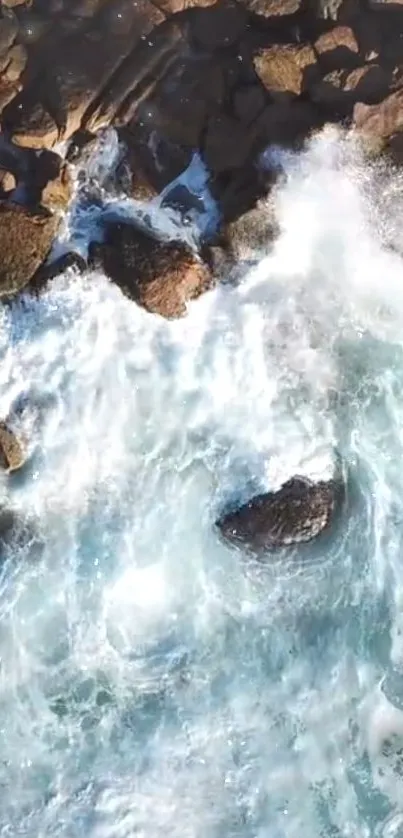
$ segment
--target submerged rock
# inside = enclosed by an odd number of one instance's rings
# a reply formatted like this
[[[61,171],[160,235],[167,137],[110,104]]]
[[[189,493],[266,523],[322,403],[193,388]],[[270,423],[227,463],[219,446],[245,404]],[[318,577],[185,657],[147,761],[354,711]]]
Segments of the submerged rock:
[[[306,478],[295,476],[286,482],[278,491],[264,493],[256,496],[238,509],[227,514],[217,520],[216,525],[225,539],[234,544],[242,545],[256,554],[267,550],[290,546],[313,540],[331,525],[338,502],[343,492],[343,483],[335,479],[314,483]]]
[[[104,246],[92,247],[92,257],[102,264],[103,270],[122,290],[125,294],[152,313],[157,313],[167,318],[177,318],[186,313],[186,302],[196,298],[211,285],[212,278],[208,268],[188,246],[179,241],[159,241],[152,234],[140,229],[129,223],[115,222],[107,226]]]
[[[0,468],[7,470],[9,472],[15,471],[21,468],[25,461],[25,453],[20,442],[15,434],[9,426],[7,422],[0,421]]]

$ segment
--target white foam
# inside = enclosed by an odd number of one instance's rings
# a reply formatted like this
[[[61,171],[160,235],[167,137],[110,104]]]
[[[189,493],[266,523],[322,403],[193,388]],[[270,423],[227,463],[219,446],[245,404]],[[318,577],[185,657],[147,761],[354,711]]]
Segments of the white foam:
[[[379,744],[386,714],[394,727],[397,709],[379,710],[379,684],[398,646],[402,591],[401,548],[403,401],[403,312],[400,256],[382,250],[368,200],[368,175],[353,143],[330,131],[316,138],[305,155],[287,160],[277,202],[282,234],[273,251],[237,285],[223,284],[191,304],[184,319],[170,323],[140,310],[99,274],[61,276],[39,300],[28,299],[1,313],[0,413],[23,401],[20,422],[29,435],[31,457],[25,475],[1,487],[2,497],[31,519],[32,535],[9,553],[0,583],[0,707],[1,713],[0,824],[3,834],[106,838],[148,837],[236,838],[398,835],[400,779],[393,771],[380,783]],[[258,569],[219,541],[212,522],[227,502],[279,484],[296,472],[324,478],[334,469],[335,446],[353,469],[348,519],[320,556]]]

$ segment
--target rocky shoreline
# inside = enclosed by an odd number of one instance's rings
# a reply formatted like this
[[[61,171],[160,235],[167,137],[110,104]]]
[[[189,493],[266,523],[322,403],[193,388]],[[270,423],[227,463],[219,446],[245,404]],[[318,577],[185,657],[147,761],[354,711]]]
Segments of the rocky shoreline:
[[[257,165],[258,158],[271,145],[294,149],[329,122],[355,128],[370,153],[387,155],[399,166],[403,147],[403,3],[382,0],[158,0],[0,0],[0,297],[7,299],[30,287],[34,290],[72,263],[80,270],[97,265],[133,299],[151,313],[172,319],[184,314],[187,302],[207,290],[217,278],[217,258],[237,262],[236,238],[246,216],[268,192],[276,175]],[[153,233],[118,219],[104,223],[102,243],[91,243],[87,259],[74,251],[49,266],[47,260],[73,193],[73,165],[83,161],[104,129],[115,128],[121,152],[112,188],[140,202],[157,196],[199,156],[207,170],[209,190],[218,204],[220,222],[214,236],[206,236],[198,253],[182,241],[162,241]],[[0,439],[5,469],[17,468],[24,460],[15,438],[12,463],[8,455],[12,433],[3,425]],[[333,495],[325,489],[325,509],[319,510],[318,531],[330,521]],[[176,206],[186,205],[189,196],[184,187],[175,193]]]
[[[209,187],[220,208],[222,229],[253,207],[270,187],[270,176],[256,165],[259,154],[271,144],[294,148],[329,121],[354,126],[373,152],[389,152],[400,163],[403,120],[403,4],[382,0],[225,0],[194,2],[179,0],[2,0],[0,7],[0,238],[3,257],[0,272],[0,296],[9,297],[29,285],[48,255],[60,224],[60,211],[65,209],[72,193],[68,161],[77,161],[103,129],[115,126],[123,150],[120,187],[129,197],[143,200],[158,194],[189,165],[193,154],[198,151],[209,172]],[[159,313],[171,316],[183,312],[182,304],[165,305]],[[196,259],[193,269],[202,276],[200,291],[211,284]],[[189,298],[195,295],[196,279],[189,283]],[[121,264],[106,271],[112,278]],[[141,303],[147,295],[137,293],[134,298]],[[145,307],[158,312],[156,301]],[[138,282],[125,283],[126,291]]]

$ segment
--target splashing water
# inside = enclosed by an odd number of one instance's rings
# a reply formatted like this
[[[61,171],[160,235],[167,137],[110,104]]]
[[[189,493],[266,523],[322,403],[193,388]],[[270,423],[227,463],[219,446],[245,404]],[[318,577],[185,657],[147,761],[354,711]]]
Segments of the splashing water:
[[[32,446],[26,472],[1,485],[2,503],[13,507],[26,527],[2,555],[0,584],[0,836],[71,838],[254,838],[403,837],[403,700],[403,261],[387,244],[401,223],[403,205],[394,179],[366,168],[351,140],[324,131],[301,156],[283,160],[284,173],[276,198],[282,235],[238,284],[224,284],[190,305],[186,319],[168,323],[137,308],[101,275],[63,276],[39,299],[26,298],[1,312],[0,414],[16,409]],[[279,484],[296,472],[319,476],[331,473],[336,447],[350,466],[349,514],[318,557],[256,567],[219,541],[212,522],[229,499]]]

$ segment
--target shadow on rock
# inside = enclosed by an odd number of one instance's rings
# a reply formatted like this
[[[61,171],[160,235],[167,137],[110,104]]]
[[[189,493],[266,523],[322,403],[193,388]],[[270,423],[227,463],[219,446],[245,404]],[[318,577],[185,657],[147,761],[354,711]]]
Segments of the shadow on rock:
[[[346,486],[344,478],[340,473],[330,480],[314,482],[305,477],[295,476],[289,480],[277,491],[263,493],[255,496],[237,509],[227,512],[216,520],[216,527],[225,541],[259,557],[267,551],[275,551],[310,542],[329,531],[340,514],[346,495]]]

